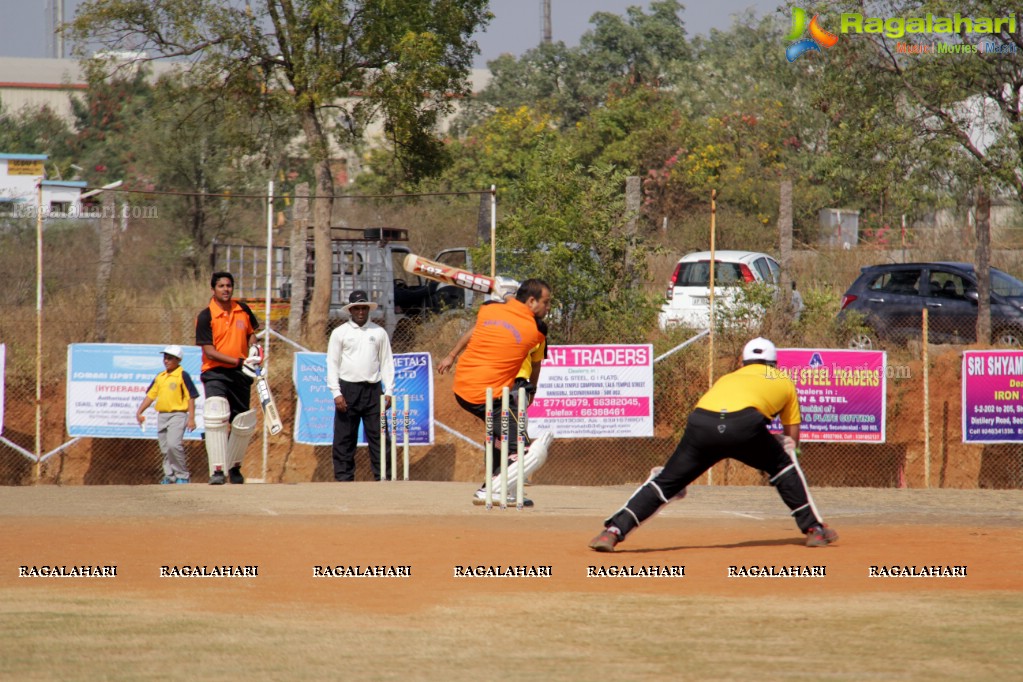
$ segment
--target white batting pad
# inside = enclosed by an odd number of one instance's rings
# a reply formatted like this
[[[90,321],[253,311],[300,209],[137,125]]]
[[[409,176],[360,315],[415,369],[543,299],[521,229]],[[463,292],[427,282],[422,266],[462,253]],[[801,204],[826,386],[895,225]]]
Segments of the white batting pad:
[[[553,440],[553,433],[547,430],[538,438],[532,442],[526,453],[524,461],[524,475],[527,479],[544,465],[547,458],[549,447]],[[516,453],[512,453],[512,457],[509,458],[509,489],[515,488],[511,482],[517,474],[517,461],[514,457]],[[500,482],[500,473],[493,477],[495,491]]]
[[[230,437],[227,444],[227,451],[228,469],[240,464],[257,425],[257,410],[249,410],[236,416],[232,422]]]
[[[205,442],[208,459],[210,477],[218,466],[226,473],[226,458],[228,443],[228,425],[230,417],[230,408],[227,399],[220,397],[210,397],[205,400],[203,413],[205,426]]]

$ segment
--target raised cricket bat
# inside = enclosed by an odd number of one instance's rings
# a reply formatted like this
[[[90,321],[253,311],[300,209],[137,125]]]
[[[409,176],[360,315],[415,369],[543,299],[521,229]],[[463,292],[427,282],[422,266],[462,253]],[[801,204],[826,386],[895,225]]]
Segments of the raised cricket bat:
[[[417,274],[432,280],[486,294],[492,293],[496,285],[495,279],[488,276],[473,273],[467,270],[429,260],[414,254],[409,254],[405,258],[403,263],[405,270],[411,274]]]
[[[283,423],[281,419],[264,372],[261,371],[259,376],[256,381],[256,386],[260,401],[266,427],[271,435],[278,435],[283,429]]]

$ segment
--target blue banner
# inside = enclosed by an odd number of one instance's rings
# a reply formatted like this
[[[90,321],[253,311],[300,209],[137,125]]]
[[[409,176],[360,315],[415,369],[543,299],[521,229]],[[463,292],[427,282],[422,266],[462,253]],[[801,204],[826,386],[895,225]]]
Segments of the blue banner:
[[[300,352],[294,355],[293,378],[297,397],[294,442],[313,445],[329,445],[333,444],[334,402],[326,382],[326,353]],[[403,418],[404,396],[409,396],[409,445],[432,445],[434,440],[433,399],[433,377],[430,353],[395,354],[395,385],[391,393],[396,396],[398,426],[397,443],[403,443]],[[365,431],[360,428],[358,443],[366,446]],[[390,417],[387,428],[391,428]]]
[[[77,437],[128,438],[156,439],[157,415],[152,405],[144,414],[147,428],[144,432],[136,419],[135,414],[154,378],[165,369],[162,352],[166,345],[115,344],[86,344],[68,345],[66,419],[69,436]],[[184,357],[181,364],[190,375],[200,395],[196,402],[196,430],[184,433],[187,440],[199,440],[203,431],[202,412],[204,393],[199,377],[201,368],[201,349],[196,346],[182,346]]]

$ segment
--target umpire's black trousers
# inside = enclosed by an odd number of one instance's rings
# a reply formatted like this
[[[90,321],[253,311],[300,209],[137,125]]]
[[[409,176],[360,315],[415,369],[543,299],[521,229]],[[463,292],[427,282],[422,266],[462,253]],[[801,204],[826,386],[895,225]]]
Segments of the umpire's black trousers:
[[[789,509],[800,529],[805,533],[812,525],[821,524],[801,470],[796,462],[768,430],[769,421],[754,407],[731,413],[717,413],[697,408],[691,413],[679,444],[659,475],[641,486],[621,510],[605,521],[605,526],[616,526],[624,536],[644,521],[716,463],[730,457],[766,473]]]
[[[335,481],[355,481],[355,455],[360,422],[364,427],[374,479],[380,481],[382,472],[386,480],[390,465],[390,435],[389,430],[385,432],[385,444],[386,452],[384,472],[380,471],[380,398],[382,394],[382,386],[380,382],[348,382],[340,379],[339,388],[347,404],[347,410],[343,412],[335,408],[332,455]]]

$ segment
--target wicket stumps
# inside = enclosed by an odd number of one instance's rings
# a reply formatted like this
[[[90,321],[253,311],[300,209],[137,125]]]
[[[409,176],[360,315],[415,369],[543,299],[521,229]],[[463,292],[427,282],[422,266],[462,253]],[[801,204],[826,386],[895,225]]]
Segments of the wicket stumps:
[[[485,472],[484,476],[485,482],[485,494],[486,496],[485,507],[488,510],[492,509],[493,478],[492,474],[493,466],[493,449],[494,445],[493,428],[494,424],[493,417],[493,389],[488,387],[486,391],[485,416]]]
[[[385,475],[387,456],[388,413],[386,395],[381,395],[380,402],[380,464],[381,480],[388,480]],[[403,399],[402,421],[403,443],[402,447],[403,455],[403,480],[409,480],[409,469],[410,465],[409,444],[410,420],[409,396],[404,394]],[[391,423],[390,427],[391,439],[391,475],[390,480],[397,481],[397,457],[398,425],[399,421],[396,397],[392,396],[391,407]]]
[[[409,481],[409,442],[410,420],[410,414],[409,397],[406,393],[403,397],[403,480]]]
[[[524,507],[524,492],[525,476],[524,472],[525,448],[525,436],[527,427],[526,404],[526,393],[525,389],[520,387],[518,391],[517,400],[517,405],[518,409],[516,455],[517,453],[516,490],[516,508],[521,511]]]
[[[501,397],[501,436],[498,493],[500,497],[500,507],[506,510],[509,490],[509,465],[508,461],[509,447],[510,420],[515,417],[518,425],[516,444],[516,467],[513,473],[516,479],[515,496],[517,509],[523,510],[525,474],[524,468],[525,452],[526,406],[526,392],[524,388],[520,388],[517,395],[517,414],[512,418],[509,404],[510,400],[510,389],[504,386]],[[485,481],[486,509],[492,509],[494,456],[494,397],[492,388],[488,388],[486,393],[485,416]]]

